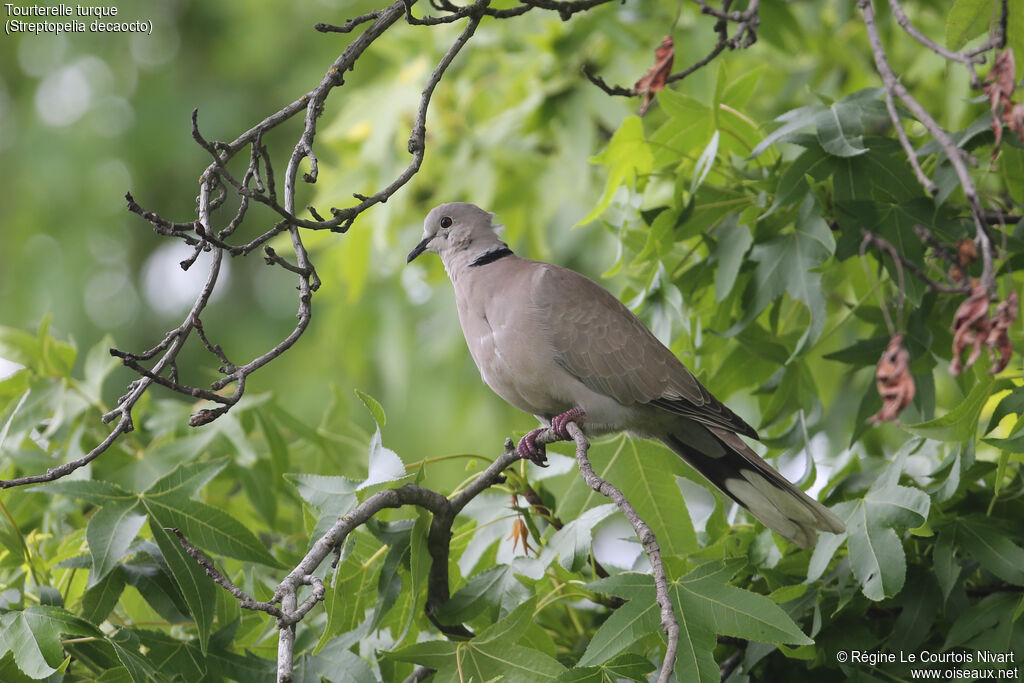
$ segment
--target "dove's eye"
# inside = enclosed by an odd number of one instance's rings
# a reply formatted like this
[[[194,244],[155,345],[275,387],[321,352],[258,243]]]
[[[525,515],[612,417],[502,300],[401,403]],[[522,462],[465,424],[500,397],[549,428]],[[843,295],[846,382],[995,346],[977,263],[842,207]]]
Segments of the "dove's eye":
[[[445,216],[440,219],[440,227],[444,229],[450,228],[453,223],[453,221],[451,217]]]

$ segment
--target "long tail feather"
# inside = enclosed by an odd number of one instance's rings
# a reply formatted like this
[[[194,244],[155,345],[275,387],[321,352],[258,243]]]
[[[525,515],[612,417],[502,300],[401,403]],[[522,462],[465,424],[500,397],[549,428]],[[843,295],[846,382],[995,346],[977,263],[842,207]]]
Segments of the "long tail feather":
[[[800,490],[772,468],[734,433],[719,428],[700,426],[709,433],[701,435],[701,448],[692,445],[694,425],[687,425],[687,435],[670,433],[661,439],[674,451],[725,494],[742,506],[769,528],[802,548],[810,548],[816,544],[818,530],[836,533],[845,532],[845,525],[835,514]]]

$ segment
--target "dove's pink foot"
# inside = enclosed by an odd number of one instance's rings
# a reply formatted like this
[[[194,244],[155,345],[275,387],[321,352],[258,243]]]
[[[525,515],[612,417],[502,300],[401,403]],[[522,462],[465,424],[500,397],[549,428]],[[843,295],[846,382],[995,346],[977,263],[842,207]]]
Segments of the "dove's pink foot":
[[[547,429],[539,428],[531,431],[524,435],[517,445],[516,450],[520,458],[529,460],[542,467],[547,467],[546,450],[545,445],[536,443],[536,437]],[[585,416],[585,412],[578,408],[573,408],[565,412],[555,416],[551,420],[551,425],[550,429],[553,434],[563,440],[573,440],[566,430],[566,425],[570,422],[580,423]]]
[[[574,408],[553,417],[551,421],[551,429],[554,434],[564,440],[573,440],[566,430],[566,425],[570,422],[574,422],[579,425],[585,417],[586,413],[580,408],[574,407]]]
[[[521,459],[527,459],[539,466],[543,467],[547,467],[546,449],[544,444],[537,444],[535,441],[537,436],[547,430],[544,428],[538,428],[529,432],[522,437],[517,445],[516,450]]]

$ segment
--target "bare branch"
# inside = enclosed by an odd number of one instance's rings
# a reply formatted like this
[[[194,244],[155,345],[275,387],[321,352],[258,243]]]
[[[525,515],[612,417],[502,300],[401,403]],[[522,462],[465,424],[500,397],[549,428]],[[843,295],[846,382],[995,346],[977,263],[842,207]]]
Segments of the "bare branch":
[[[588,10],[599,5],[612,1],[611,0],[522,0],[525,5],[538,8],[556,11],[563,21],[567,21],[576,13]]]
[[[939,144],[952,166],[968,201],[976,230],[976,237],[983,260],[983,269],[981,281],[989,290],[993,289],[995,284],[995,275],[993,261],[993,247],[984,222],[982,209],[974,183],[970,176],[965,159],[966,153],[959,149],[947,133],[930,114],[907,90],[893,73],[879,35],[871,0],[857,0],[857,5],[861,10],[875,62],[886,91],[892,96],[899,98],[926,128]]]
[[[942,284],[932,279],[916,264],[904,256],[890,243],[881,236],[866,230],[862,230],[863,240],[861,248],[862,256],[867,245],[871,244],[888,254],[893,260],[897,267],[901,269],[904,267],[931,289],[941,293],[966,293],[970,288],[966,281],[963,286],[955,287]],[[903,291],[903,285],[901,281],[900,287]],[[902,270],[900,270],[900,276],[902,280]]]
[[[271,602],[261,602],[255,600],[235,585],[217,569],[209,559],[199,550],[192,545],[178,528],[164,528],[165,531],[170,531],[175,535],[186,552],[195,559],[200,566],[204,568],[207,575],[226,590],[238,600],[241,607],[252,610],[262,611],[279,618],[283,616],[281,610]]]
[[[667,683],[672,678],[679,638],[679,626],[674,614],[673,606],[668,589],[668,581],[657,540],[652,530],[641,518],[628,500],[619,489],[597,475],[593,470],[588,457],[589,442],[576,423],[568,422],[565,429],[573,438],[576,444],[576,461],[581,474],[588,486],[612,500],[631,524],[641,544],[651,563],[655,586],[655,590],[661,614],[661,625],[667,636],[667,646],[658,680],[659,683]]]
[[[905,32],[927,48],[946,59],[963,64],[968,70],[970,75],[972,88],[976,89],[980,88],[980,82],[974,67],[985,62],[984,56],[978,52],[959,52],[950,50],[936,43],[919,31],[909,20],[899,0],[889,0],[889,4],[895,19]],[[990,45],[981,52],[991,49]]]
[[[22,486],[53,481],[63,477],[86,465],[107,450],[120,436],[133,430],[133,425],[130,413],[121,411],[118,423],[102,442],[96,446],[88,453],[82,457],[59,466],[49,469],[43,474],[27,476],[8,480],[0,480],[0,489]]]
[[[731,50],[748,48],[756,42],[759,23],[759,0],[751,0],[746,10],[739,12],[728,12],[732,0],[723,0],[723,9],[719,10],[709,6],[705,0],[694,0],[700,7],[702,13],[719,18],[713,27],[719,38],[707,55],[680,72],[669,75],[665,80],[665,84],[676,82],[682,80],[710,63],[727,48]],[[584,65],[582,70],[585,77],[607,94],[611,96],[634,96],[639,94],[636,87],[628,88],[622,86],[610,85],[599,76],[591,73]],[[729,36],[728,29],[730,23],[735,23],[737,30],[733,36]]]

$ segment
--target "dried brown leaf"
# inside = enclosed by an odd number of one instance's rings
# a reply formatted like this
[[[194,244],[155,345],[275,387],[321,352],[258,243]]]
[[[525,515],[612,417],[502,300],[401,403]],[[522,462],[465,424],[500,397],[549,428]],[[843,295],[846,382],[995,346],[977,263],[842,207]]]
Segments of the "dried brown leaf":
[[[978,254],[976,246],[973,239],[967,238],[957,243],[957,254],[959,263],[962,268],[977,260]]]
[[[992,156],[996,157],[1001,142],[1002,134],[1002,123],[1000,119],[1000,109],[1005,117],[1008,110],[1012,110],[1013,106],[1011,100],[1015,87],[1015,68],[1012,48],[1008,48],[996,56],[995,60],[982,89],[988,95],[992,116],[992,128],[995,138]]]
[[[899,415],[913,399],[916,389],[909,368],[909,352],[902,347],[903,335],[897,334],[892,337],[887,348],[883,353],[876,367],[876,387],[883,401],[883,405],[880,411],[868,419],[868,423],[875,424],[888,421],[896,421]]]
[[[654,98],[654,95],[665,87],[667,79],[671,72],[674,58],[674,42],[671,36],[665,36],[655,51],[655,63],[636,83],[634,87],[634,94],[643,96],[644,98],[638,113],[642,116],[646,112]]]
[[[1004,107],[1003,114],[1003,119],[1009,129],[1016,134],[1021,141],[1024,142],[1024,103],[1018,103],[1010,107]]]
[[[511,534],[505,540],[513,540],[514,544],[513,549],[514,553],[517,549],[521,539],[524,548],[524,552],[527,556],[533,548],[529,544],[529,533],[528,528],[524,521],[521,517],[517,517],[513,522]]]
[[[997,307],[996,312],[991,321],[991,328],[985,340],[986,345],[993,363],[989,370],[989,374],[997,374],[1006,368],[1012,355],[1012,345],[1008,333],[1009,328],[1017,318],[1019,301],[1016,291],[1011,290],[1006,297]],[[996,351],[999,355],[998,361],[996,357]]]
[[[975,284],[971,294],[957,309],[952,327],[954,333],[953,344],[953,359],[950,365],[950,373],[955,376],[960,374],[963,370],[972,366],[979,356],[989,333],[991,325],[988,318],[989,298],[988,288],[983,285]],[[973,347],[965,365],[960,362],[961,355],[968,346]]]

